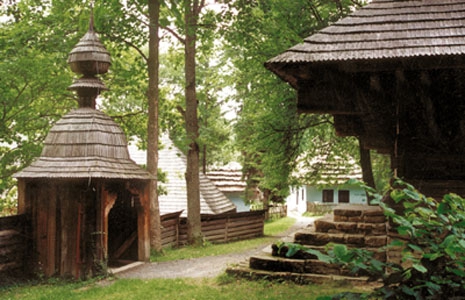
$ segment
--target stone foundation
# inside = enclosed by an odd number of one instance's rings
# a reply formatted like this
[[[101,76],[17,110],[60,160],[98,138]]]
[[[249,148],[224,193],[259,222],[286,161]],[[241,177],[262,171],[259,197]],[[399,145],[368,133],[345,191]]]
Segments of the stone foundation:
[[[325,252],[325,246],[329,243],[343,244],[350,248],[362,248],[373,252],[376,259],[386,261],[386,252],[382,249],[388,242],[388,231],[386,219],[381,208],[377,206],[355,205],[343,205],[335,208],[333,213],[315,221],[313,227],[301,230],[295,233],[293,242],[321,252]],[[310,282],[314,277],[316,282],[321,282],[322,278],[328,278],[328,280],[339,280],[353,282],[365,282],[369,279],[363,273],[353,274],[347,270],[335,265],[324,263],[309,255],[298,255],[293,258],[284,258],[274,246],[273,253],[265,253],[251,257],[247,265],[238,266],[227,270],[228,273],[249,277],[255,274],[270,278],[275,278],[277,274],[286,274],[286,278],[295,278],[296,283],[304,277]]]

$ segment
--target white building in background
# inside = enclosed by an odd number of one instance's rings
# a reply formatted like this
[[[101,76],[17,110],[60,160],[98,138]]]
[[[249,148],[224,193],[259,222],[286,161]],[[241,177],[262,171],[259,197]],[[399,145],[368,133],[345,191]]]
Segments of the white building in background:
[[[288,207],[288,211],[292,211],[300,213],[306,212],[308,206],[314,205],[333,206],[340,204],[368,204],[365,190],[357,185],[353,185],[346,183],[350,179],[362,180],[362,171],[359,165],[353,159],[347,164],[338,163],[338,161],[330,162],[325,161],[320,157],[310,164],[310,170],[300,170],[299,173],[318,171],[319,180],[313,184],[305,184],[301,186],[291,188],[291,192],[286,201]]]

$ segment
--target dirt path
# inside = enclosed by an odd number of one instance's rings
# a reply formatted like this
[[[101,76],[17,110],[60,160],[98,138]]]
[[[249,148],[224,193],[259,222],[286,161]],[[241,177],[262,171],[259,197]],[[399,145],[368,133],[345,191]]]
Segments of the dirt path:
[[[161,278],[194,278],[215,277],[223,273],[229,265],[236,264],[245,261],[251,256],[263,250],[269,244],[265,244],[253,249],[238,253],[189,259],[165,262],[146,263],[115,274],[118,278],[138,278],[142,279]],[[313,223],[314,218],[298,217],[296,222],[289,230],[275,237],[278,239],[292,239],[295,231],[306,227]]]

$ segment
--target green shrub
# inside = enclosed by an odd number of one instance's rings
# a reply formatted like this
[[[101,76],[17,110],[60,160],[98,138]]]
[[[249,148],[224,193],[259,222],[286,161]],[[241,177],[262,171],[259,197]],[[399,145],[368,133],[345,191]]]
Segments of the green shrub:
[[[376,293],[386,299],[450,299],[454,297],[465,295],[465,199],[455,194],[446,194],[441,201],[426,196],[417,191],[414,187],[400,180],[395,180],[385,200],[380,203],[391,223],[403,239],[395,239],[389,247],[401,247],[402,260],[400,264],[389,263],[385,266],[389,272],[379,274],[383,281],[383,286]]]
[[[465,291],[465,199],[455,194],[446,194],[441,201],[427,197],[416,190],[413,186],[395,178],[390,189],[383,198],[368,187],[364,186],[372,199],[383,208],[393,230],[397,231],[397,237],[384,250],[400,252],[401,259],[397,262],[393,261],[384,262],[373,258],[373,253],[360,249],[349,249],[343,245],[327,245],[327,254],[316,253],[315,250],[304,249],[300,246],[293,246],[288,243],[280,246],[286,246],[288,256],[292,256],[298,251],[306,251],[317,256],[321,260],[331,263],[339,263],[341,267],[348,268],[355,274],[367,275],[372,280],[381,280],[382,286],[369,294],[356,294],[346,293],[335,296],[331,299],[464,299]]]

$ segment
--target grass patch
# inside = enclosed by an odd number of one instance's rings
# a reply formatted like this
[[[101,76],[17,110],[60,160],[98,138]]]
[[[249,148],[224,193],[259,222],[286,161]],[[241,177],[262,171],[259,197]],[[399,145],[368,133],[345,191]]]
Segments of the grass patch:
[[[179,248],[172,248],[164,249],[163,253],[152,253],[151,258],[151,262],[158,262],[196,258],[210,256],[221,255],[246,251],[251,250],[262,245],[271,243],[275,241],[275,236],[289,229],[296,221],[294,218],[287,217],[265,222],[264,231],[265,236],[263,237],[222,244],[212,244],[207,242],[202,246],[187,246]]]
[[[134,299],[213,299],[246,299],[250,300],[261,299],[316,299],[320,296],[331,295],[346,291],[356,291],[348,285],[299,285],[288,282],[250,281],[238,279],[227,275],[223,275],[215,279],[158,279],[148,280],[122,279],[113,281],[108,284],[96,283],[83,283],[43,284],[26,288],[11,288],[0,292],[0,299],[51,299],[84,299],[89,300],[96,299],[100,300],[121,299],[129,300]]]

